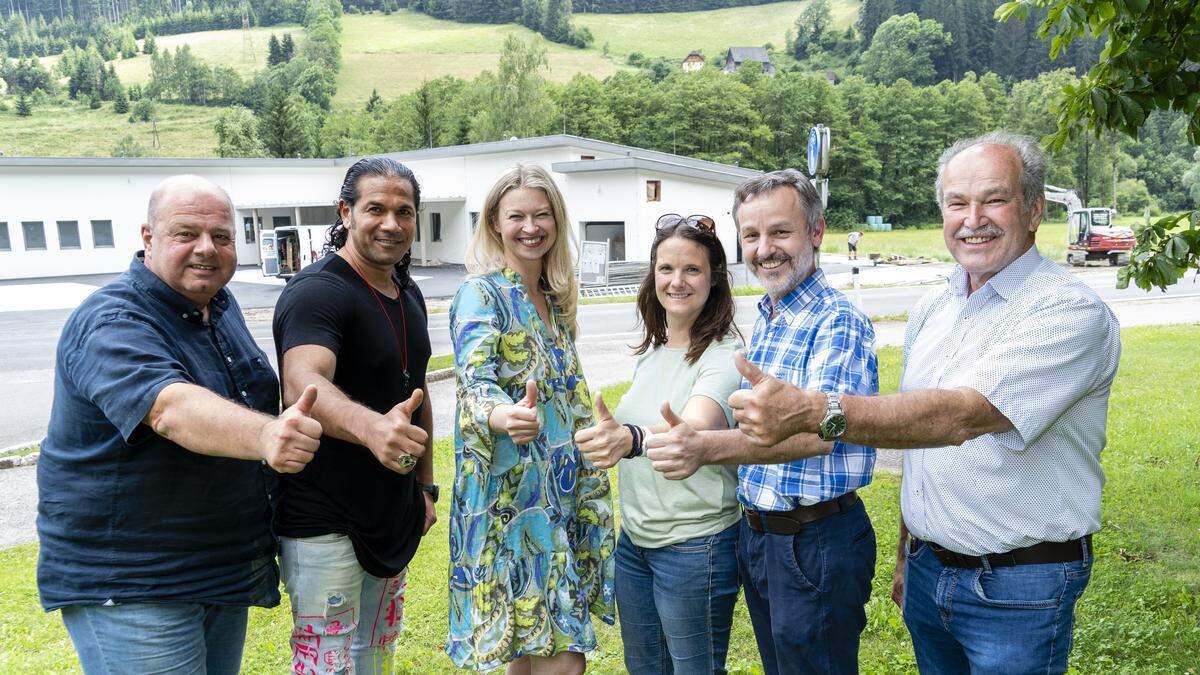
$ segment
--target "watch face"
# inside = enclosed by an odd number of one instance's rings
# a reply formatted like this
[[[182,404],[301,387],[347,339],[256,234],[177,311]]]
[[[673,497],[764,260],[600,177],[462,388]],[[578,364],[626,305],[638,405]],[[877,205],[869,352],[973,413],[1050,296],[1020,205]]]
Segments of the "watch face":
[[[819,436],[824,440],[830,440],[835,439],[843,435],[847,427],[846,419],[844,415],[832,415],[824,419],[822,423]]]

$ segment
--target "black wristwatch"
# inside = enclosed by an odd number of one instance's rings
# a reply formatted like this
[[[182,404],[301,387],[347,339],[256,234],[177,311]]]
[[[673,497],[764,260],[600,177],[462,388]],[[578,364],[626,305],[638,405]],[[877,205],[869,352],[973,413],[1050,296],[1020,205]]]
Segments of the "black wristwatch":
[[[437,503],[439,496],[439,486],[436,484],[424,484],[418,483],[420,489],[431,496],[433,502]]]
[[[828,441],[836,440],[844,434],[847,426],[847,422],[841,406],[840,395],[834,392],[826,392],[827,406],[826,413],[818,429],[818,435],[821,440]]]

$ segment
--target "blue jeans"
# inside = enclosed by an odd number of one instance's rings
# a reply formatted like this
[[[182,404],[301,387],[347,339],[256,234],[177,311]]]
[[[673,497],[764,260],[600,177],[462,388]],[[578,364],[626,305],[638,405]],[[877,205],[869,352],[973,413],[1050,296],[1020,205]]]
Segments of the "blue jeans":
[[[354,673],[361,675],[392,672],[392,657],[402,625],[404,596],[406,589],[406,571],[386,580],[370,575],[359,565],[351,540],[344,534],[329,534],[314,537],[298,538],[281,537],[280,565],[282,581],[291,601],[293,628],[290,643],[292,651],[292,673]]]
[[[738,549],[738,561],[747,604],[765,672],[769,675],[780,673],[857,673],[859,638],[866,624],[865,604],[869,601],[876,556],[876,536],[862,501],[856,501],[849,509],[807,524],[794,536],[753,531],[744,517]]]
[[[1072,640],[1075,604],[1090,580],[1092,558],[1074,562],[971,569],[944,567],[927,544],[922,543],[906,556],[903,616],[912,638],[919,671],[926,674],[957,673],[1066,673]]]
[[[135,603],[115,605],[80,605],[63,607],[62,617],[86,675],[110,675],[125,674],[148,675],[156,673],[226,675],[239,673],[247,625],[248,608],[188,603],[168,604]]]
[[[617,543],[615,587],[627,671],[638,675],[661,673],[724,673],[733,612],[738,593],[736,546],[738,528],[736,524],[717,534],[695,538],[661,548],[637,547],[623,531]]]

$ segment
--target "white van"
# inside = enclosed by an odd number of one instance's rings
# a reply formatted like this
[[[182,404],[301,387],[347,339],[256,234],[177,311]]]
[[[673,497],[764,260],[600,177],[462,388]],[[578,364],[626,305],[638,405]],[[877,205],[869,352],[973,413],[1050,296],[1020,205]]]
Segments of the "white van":
[[[329,226],[324,225],[279,226],[273,230],[264,230],[260,233],[261,263],[264,276],[271,276],[289,278],[305,267],[321,258]]]

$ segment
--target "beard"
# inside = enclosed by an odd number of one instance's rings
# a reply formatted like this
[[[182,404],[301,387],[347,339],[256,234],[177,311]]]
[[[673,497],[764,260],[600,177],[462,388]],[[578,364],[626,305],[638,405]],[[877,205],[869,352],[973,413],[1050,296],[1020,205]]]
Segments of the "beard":
[[[751,267],[751,271],[760,282],[768,295],[775,301],[788,293],[810,276],[815,270],[815,258],[800,260],[794,257],[774,254],[768,258],[755,262]],[[759,267],[762,262],[769,262],[774,260],[784,260],[782,265],[766,272]]]

